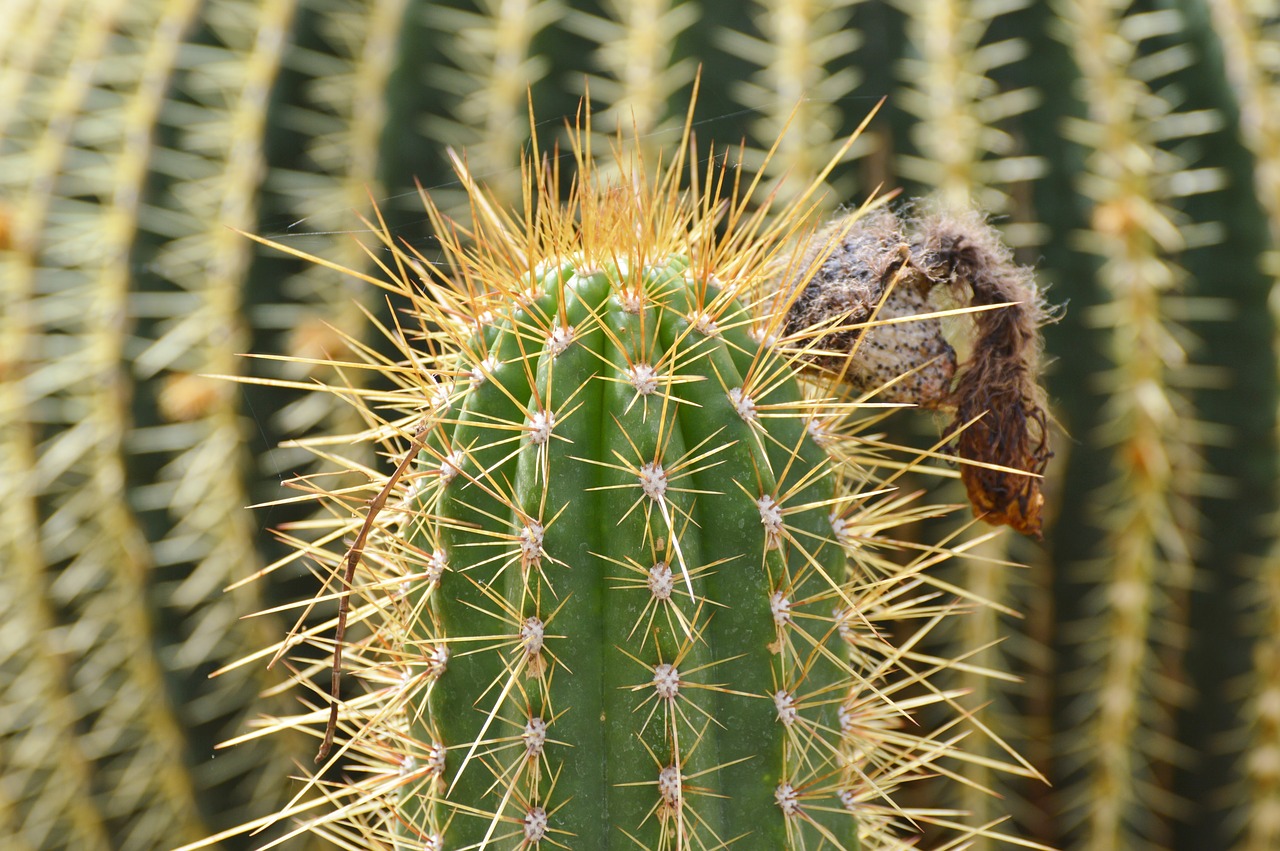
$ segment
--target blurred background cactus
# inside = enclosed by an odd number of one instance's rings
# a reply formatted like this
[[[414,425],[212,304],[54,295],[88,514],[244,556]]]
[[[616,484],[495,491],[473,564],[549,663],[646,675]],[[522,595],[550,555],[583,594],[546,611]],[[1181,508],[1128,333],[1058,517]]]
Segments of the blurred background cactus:
[[[252,230],[353,267],[366,261],[349,232],[376,199],[396,233],[429,246],[414,179],[447,203],[452,188],[445,148],[464,149],[473,174],[515,193],[531,101],[547,146],[587,92],[601,132],[634,127],[659,150],[672,144],[700,64],[699,143],[744,144],[753,164],[785,126],[790,129],[769,167],[783,194],[806,183],[881,97],[886,104],[829,184],[828,206],[858,201],[878,186],[984,207],[1067,311],[1048,331],[1049,392],[1060,427],[1042,545],[999,531],[941,577],[1008,608],[957,621],[946,640],[983,651],[974,663],[1018,674],[1016,683],[953,674],[993,709],[986,721],[1051,779],[1053,787],[965,768],[1005,797],[929,802],[1014,818],[1003,831],[1067,849],[1273,849],[1280,846],[1280,552],[1275,517],[1277,381],[1271,292],[1280,227],[1280,7],[1246,0],[1057,0],[827,0],[648,0],[0,0],[0,478],[8,488],[0,518],[0,841],[10,849],[166,848],[262,814],[278,803],[293,760],[310,760],[311,743],[266,739],[214,751],[256,715],[294,711],[260,658],[207,678],[281,635],[281,620],[241,616],[308,593],[303,566],[284,563],[263,582],[244,582],[283,553],[266,529],[304,516],[288,502],[251,512],[246,504],[281,499],[280,480],[313,469],[309,454],[273,448],[286,438],[356,429],[337,400],[300,392],[327,368],[315,363],[365,339],[377,295],[330,270],[262,251],[230,229]],[[299,389],[224,383],[210,374],[295,382]],[[922,540],[953,532],[939,521],[919,525]],[[248,351],[291,356],[292,361],[238,358]]]

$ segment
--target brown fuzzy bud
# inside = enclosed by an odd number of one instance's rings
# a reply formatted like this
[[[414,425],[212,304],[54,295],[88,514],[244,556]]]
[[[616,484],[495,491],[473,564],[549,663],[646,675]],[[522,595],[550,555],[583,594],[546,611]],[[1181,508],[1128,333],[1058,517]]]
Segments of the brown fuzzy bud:
[[[934,283],[912,257],[911,246],[892,211],[880,210],[865,215],[850,227],[847,219],[839,219],[810,240],[796,268],[802,275],[814,269],[797,293],[791,294],[799,282],[793,282],[787,291],[792,299],[784,329],[805,360],[861,392],[874,393],[876,400],[933,407],[946,402],[956,367],[956,354],[944,338],[938,318],[891,322],[931,312],[928,297]]]
[[[856,222],[840,219],[810,239],[794,266],[797,275],[783,286],[780,296],[789,300],[785,330],[803,361],[878,399],[955,412],[946,434],[955,436],[955,453],[962,462],[961,475],[975,512],[990,524],[1006,524],[1038,538],[1041,533],[1041,476],[1050,457],[1046,403],[1038,382],[1042,347],[1039,329],[1049,316],[1028,268],[1017,266],[996,230],[978,213],[956,214],[933,211],[905,220],[884,209],[862,215]],[[970,313],[975,331],[970,359],[957,367],[956,354],[943,337],[940,319],[926,315],[936,310],[937,287],[948,300],[972,307],[1007,306]],[[914,321],[890,321],[925,315]]]
[[[1010,306],[973,313],[975,335],[972,354],[963,367],[951,395],[956,412],[947,434],[956,434],[956,452],[960,459],[1005,467],[1018,473],[965,463],[960,471],[975,512],[992,524],[1007,524],[1026,534],[1041,537],[1041,477],[1052,454],[1048,445],[1048,416],[1044,394],[1038,383],[1043,343],[1039,329],[1050,318],[1029,268],[1016,265],[996,230],[977,213],[958,215],[934,212],[920,221],[916,255],[934,278],[950,286],[956,299],[975,307],[1006,304]]]

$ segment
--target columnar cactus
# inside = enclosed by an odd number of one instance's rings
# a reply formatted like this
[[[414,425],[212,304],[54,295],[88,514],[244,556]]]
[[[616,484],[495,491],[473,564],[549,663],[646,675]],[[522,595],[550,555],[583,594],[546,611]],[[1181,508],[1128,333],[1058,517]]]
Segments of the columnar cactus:
[[[501,289],[492,322],[459,343],[469,375],[449,390],[448,411],[431,419],[423,474],[429,487],[408,537],[410,547],[432,555],[441,574],[414,580],[413,595],[425,599],[406,639],[419,652],[429,710],[410,735],[426,752],[447,755],[422,767],[461,847],[514,829],[531,844],[545,836],[572,835],[587,848],[608,848],[615,823],[647,847],[661,847],[663,834],[712,848],[743,831],[777,848],[793,833],[815,843],[823,831],[797,817],[813,808],[837,809],[854,785],[836,711],[853,675],[837,640],[833,612],[846,606],[844,552],[834,528],[843,509],[833,469],[804,426],[798,388],[777,355],[754,341],[735,285],[717,286],[712,259],[655,235],[651,245],[585,245],[529,280],[526,292]],[[833,844],[853,843],[852,823],[823,817]]]
[[[395,392],[350,391],[374,423],[364,437],[392,444],[400,461],[391,477],[372,477],[369,502],[353,504],[350,490],[318,494],[340,518],[333,533],[299,550],[347,575],[337,587],[364,636],[339,642],[344,667],[374,687],[368,695],[333,706],[340,748],[321,747],[322,770],[358,759],[361,776],[312,827],[403,849],[646,848],[654,849],[898,847],[897,832],[951,816],[894,803],[892,791],[961,753],[953,719],[939,738],[908,718],[924,706],[953,707],[958,695],[929,688],[929,674],[950,664],[913,648],[954,606],[941,605],[920,568],[949,554],[939,547],[901,567],[879,552],[895,543],[884,531],[927,513],[890,486],[905,466],[854,436],[857,404],[826,373],[808,372],[838,315],[815,330],[787,319],[803,285],[858,220],[816,236],[803,217],[811,197],[771,214],[726,190],[727,168],[704,175],[689,157],[693,191],[682,190],[683,155],[656,177],[623,154],[615,181],[602,186],[589,152],[579,147],[569,202],[559,202],[558,167],[532,171],[523,220],[507,216],[460,168],[476,217],[464,230],[426,203],[445,258],[435,261],[382,235],[394,293],[408,300],[410,319],[388,333],[406,356],[399,365],[367,357],[399,384]],[[328,714],[322,709],[284,724],[318,729]],[[321,545],[346,536],[350,547],[342,556]]]

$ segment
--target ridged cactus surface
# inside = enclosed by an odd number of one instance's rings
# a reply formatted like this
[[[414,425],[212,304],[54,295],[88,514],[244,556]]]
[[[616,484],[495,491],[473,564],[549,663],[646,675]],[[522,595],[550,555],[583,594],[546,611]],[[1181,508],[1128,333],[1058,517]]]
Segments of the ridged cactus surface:
[[[918,462],[855,436],[878,419],[837,376],[816,366],[849,308],[794,325],[791,310],[844,240],[858,240],[858,214],[825,231],[806,224],[807,194],[772,217],[727,179],[733,171],[683,154],[655,177],[632,149],[605,172],[596,171],[585,130],[575,135],[572,190],[561,204],[558,162],[530,172],[523,216],[511,216],[463,170],[475,220],[458,225],[427,204],[444,256],[433,261],[380,233],[402,318],[385,332],[403,347],[400,363],[380,362],[372,350],[343,368],[373,367],[394,378],[395,390],[354,394],[368,440],[399,444],[395,469],[355,491],[299,482],[334,518],[318,542],[298,549],[332,578],[320,594],[345,596],[354,639],[339,625],[343,670],[372,689],[332,708],[338,749],[321,748],[321,771],[354,761],[364,776],[331,785],[308,829],[406,848],[899,848],[925,823],[985,837],[999,832],[942,810],[894,803],[900,788],[970,760],[960,739],[989,737],[957,693],[935,688],[932,676],[958,662],[912,649],[964,605],[942,602],[922,569],[954,554],[940,545],[900,567],[879,552],[903,546],[892,531],[916,518],[948,512],[897,493],[891,483]],[[923,335],[946,348],[934,325],[909,313],[865,318],[845,354],[856,359],[860,343],[897,349],[904,359],[885,382],[937,364],[936,349],[908,346]],[[275,723],[321,735],[331,708]],[[886,290],[915,288],[912,267],[897,263],[885,271]],[[1021,774],[1035,773],[1008,754],[985,764]],[[279,652],[326,634],[313,628],[281,642]],[[930,708],[950,717],[931,729]]]
[[[301,393],[319,380],[363,393],[372,372],[326,366],[376,342],[365,311],[387,320],[373,291],[330,268],[252,246],[229,227],[261,233],[354,270],[372,264],[350,233],[376,198],[393,234],[435,257],[412,181],[419,179],[452,214],[468,206],[445,152],[452,146],[508,206],[520,204],[519,154],[535,134],[546,151],[584,93],[596,113],[594,155],[609,168],[608,135],[635,131],[650,160],[673,145],[700,65],[698,140],[736,146],[792,198],[882,97],[886,103],[814,202],[830,211],[884,187],[987,213],[1065,311],[1046,331],[1046,377],[1056,452],[1043,483],[1045,544],[944,519],[910,525],[889,561],[967,534],[966,558],[929,567],[929,578],[997,605],[937,624],[922,652],[968,659],[945,675],[1053,784],[965,764],[967,784],[910,803],[971,811],[980,823],[1014,814],[1004,831],[1060,848],[1271,849],[1280,843],[1276,677],[1276,374],[1269,292],[1277,273],[1277,11],[1273,3],[1208,0],[1133,2],[982,0],[647,2],[415,0],[0,0],[0,476],[14,487],[0,509],[0,716],[0,840],[16,848],[156,848],[260,815],[303,748],[253,740],[215,752],[256,710],[288,714],[291,702],[256,702],[287,663],[323,677],[333,600],[307,612],[319,648],[264,671],[256,650],[282,629],[273,618],[240,616],[307,593],[269,527],[303,519],[304,505],[278,501],[282,479],[357,465],[362,483],[375,459],[332,444],[318,463],[282,438],[355,432],[361,421],[333,395]],[[889,413],[865,434],[934,450],[940,434],[931,416]],[[938,478],[901,474],[890,483],[906,491],[937,487]],[[931,495],[946,503],[967,501],[959,483]],[[943,327],[962,360],[969,352],[947,319]],[[236,386],[213,374],[277,382]],[[306,522],[283,536],[311,539]],[[218,679],[206,674],[249,656]]]
[[[449,651],[418,738],[445,749],[437,823],[450,822],[448,843],[459,848],[508,831],[510,821],[529,843],[560,835],[575,847],[604,848],[636,841],[644,847],[712,847],[738,835],[774,847],[817,847],[824,831],[831,847],[856,847],[856,822],[821,812],[842,809],[840,795],[855,795],[851,745],[841,741],[836,709],[854,681],[832,614],[848,605],[843,548],[832,527],[845,509],[824,455],[805,431],[798,387],[781,358],[751,341],[749,319],[733,292],[715,285],[713,257],[664,257],[670,245],[584,244],[567,263],[529,281],[530,290],[495,289],[493,329],[463,343],[473,374],[448,397],[458,422],[427,426],[431,460],[425,472],[443,486],[412,525],[408,545],[438,557],[442,575],[424,590],[423,626],[409,634],[413,646]],[[603,220],[599,208],[583,212],[594,232],[612,235],[636,222]],[[473,811],[500,815],[498,826]],[[524,308],[503,307],[522,296]]]

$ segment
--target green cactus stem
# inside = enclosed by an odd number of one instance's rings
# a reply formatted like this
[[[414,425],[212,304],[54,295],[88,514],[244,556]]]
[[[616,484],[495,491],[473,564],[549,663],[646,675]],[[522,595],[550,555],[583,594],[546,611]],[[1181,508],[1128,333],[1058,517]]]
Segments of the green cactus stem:
[[[342,763],[356,780],[336,791],[337,807],[305,826],[365,847],[408,849],[895,849],[922,824],[957,825],[956,814],[894,803],[895,789],[965,758],[952,727],[970,723],[955,694],[931,688],[928,675],[951,664],[913,648],[956,607],[940,603],[920,569],[948,555],[940,548],[901,566],[879,551],[897,544],[887,530],[940,509],[920,507],[883,484],[909,467],[854,437],[858,405],[829,377],[810,370],[815,333],[786,327],[794,294],[778,285],[813,275],[858,218],[822,236],[830,249],[815,249],[811,191],[780,211],[749,203],[752,188],[730,188],[728,168],[702,173],[687,135],[673,163],[656,172],[621,151],[608,184],[596,173],[586,126],[572,136],[576,181],[563,204],[558,165],[527,171],[524,215],[512,218],[458,166],[476,217],[463,228],[424,198],[443,259],[431,260],[378,229],[408,321],[387,331],[406,358],[394,365],[368,349],[366,362],[396,383],[393,391],[335,388],[371,419],[366,435],[402,459],[392,477],[371,477],[372,500],[306,486],[341,519],[302,552],[339,572],[352,568],[350,620],[358,635],[339,632],[344,670],[371,686],[368,695],[337,705],[338,749],[322,748],[321,773]],[[961,713],[936,734],[908,718],[935,705]],[[279,725],[318,731],[328,713],[323,708]],[[342,557],[322,545],[345,537],[356,541]]]
[[[409,537],[409,547],[439,554],[444,573],[415,587],[430,599],[409,639],[421,647],[446,647],[448,660],[422,690],[438,737],[419,744],[446,754],[435,792],[437,816],[462,848],[511,833],[528,841],[562,833],[593,849],[634,840],[651,849],[669,843],[713,847],[737,836],[780,847],[856,846],[856,822],[809,815],[839,808],[848,776],[835,708],[855,677],[834,633],[832,615],[846,595],[843,549],[832,527],[833,508],[841,504],[835,472],[797,418],[765,418],[762,407],[792,408],[801,395],[784,363],[747,335],[748,317],[733,292],[710,283],[706,263],[672,255],[650,258],[630,252],[613,260],[588,255],[551,267],[488,331],[479,330],[467,349],[481,356],[439,417],[424,475],[441,483]]]

